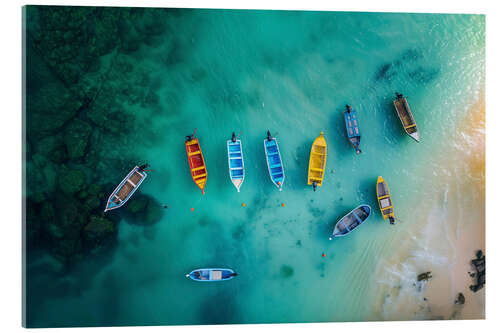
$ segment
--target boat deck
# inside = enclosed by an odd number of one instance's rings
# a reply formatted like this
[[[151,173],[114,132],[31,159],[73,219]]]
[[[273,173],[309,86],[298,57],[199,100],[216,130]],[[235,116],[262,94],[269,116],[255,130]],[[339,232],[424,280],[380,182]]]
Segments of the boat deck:
[[[406,131],[410,134],[417,132],[416,122],[415,121],[412,115],[408,104],[405,98],[401,98],[403,99],[398,99],[394,101],[394,104],[399,116]]]

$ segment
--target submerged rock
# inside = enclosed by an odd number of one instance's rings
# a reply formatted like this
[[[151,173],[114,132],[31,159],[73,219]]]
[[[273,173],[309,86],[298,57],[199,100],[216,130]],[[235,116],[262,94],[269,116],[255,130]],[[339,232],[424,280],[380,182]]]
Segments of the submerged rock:
[[[428,272],[422,273],[418,275],[417,280],[418,281],[427,281],[431,278],[432,278],[431,272],[430,271]]]
[[[68,154],[69,159],[74,159],[82,157],[84,155],[87,145],[89,137],[92,131],[92,127],[88,123],[83,121],[79,119],[74,119],[65,129],[64,136],[64,140]]]
[[[280,273],[281,277],[285,278],[289,278],[290,277],[294,274],[294,270],[293,267],[286,265],[282,265],[281,270],[280,268]]]
[[[142,225],[151,225],[155,224],[159,222],[163,216],[164,210],[161,205],[157,200],[150,196],[145,194],[139,193],[135,193],[126,206],[126,211],[128,216],[128,220],[133,224]]]
[[[85,181],[85,176],[82,171],[78,170],[70,169],[66,167],[62,167],[60,171],[59,182],[58,184],[61,191],[67,194],[73,194],[79,191],[83,188]]]
[[[463,293],[459,293],[456,300],[455,299],[455,304],[460,305],[464,304],[465,302],[465,295],[464,297]]]

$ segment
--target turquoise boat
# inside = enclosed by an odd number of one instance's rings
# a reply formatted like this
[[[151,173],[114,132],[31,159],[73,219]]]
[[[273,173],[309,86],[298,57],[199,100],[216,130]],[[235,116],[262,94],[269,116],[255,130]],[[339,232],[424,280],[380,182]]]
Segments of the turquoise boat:
[[[346,109],[343,113],[344,117],[347,137],[351,144],[356,150],[356,154],[362,153],[359,147],[360,143],[360,131],[358,121],[357,113],[350,105],[346,105]]]
[[[190,278],[195,281],[206,282],[210,282],[230,280],[238,275],[232,269],[222,268],[203,268],[194,270],[188,274],[186,274],[186,277]]]
[[[264,145],[266,157],[267,164],[270,177],[272,181],[278,188],[281,192],[283,186],[284,178],[284,172],[283,165],[277,141],[275,137],[272,137],[270,131],[267,131],[267,137],[264,141]]]
[[[142,183],[147,176],[146,172],[143,170],[148,166],[147,164],[142,166],[135,166],[129,173],[115,189],[109,197],[105,208],[104,212],[122,207],[130,198],[135,192]]]
[[[227,140],[227,148],[229,171],[229,175],[231,180],[233,184],[236,188],[238,192],[240,192],[240,188],[244,180],[245,176],[244,162],[243,158],[242,145],[241,140],[238,139],[233,131],[231,140]]]
[[[329,239],[331,240],[336,237],[340,237],[344,236],[348,234],[358,227],[367,220],[370,215],[372,210],[369,205],[360,205],[347,214],[337,222],[333,231],[332,235]]]

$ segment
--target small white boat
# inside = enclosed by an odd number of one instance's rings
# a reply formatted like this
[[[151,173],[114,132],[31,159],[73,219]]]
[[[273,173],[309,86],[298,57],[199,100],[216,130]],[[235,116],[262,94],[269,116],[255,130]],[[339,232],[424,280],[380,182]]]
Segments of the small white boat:
[[[229,170],[230,179],[236,188],[238,192],[240,192],[240,188],[244,180],[245,176],[244,162],[243,158],[242,145],[241,140],[238,139],[233,131],[232,135],[232,139],[227,141],[227,150]]]
[[[143,170],[148,166],[146,165],[140,167],[136,165],[116,188],[109,197],[104,212],[114,209],[119,208],[125,204],[142,183],[147,176],[146,172]]]

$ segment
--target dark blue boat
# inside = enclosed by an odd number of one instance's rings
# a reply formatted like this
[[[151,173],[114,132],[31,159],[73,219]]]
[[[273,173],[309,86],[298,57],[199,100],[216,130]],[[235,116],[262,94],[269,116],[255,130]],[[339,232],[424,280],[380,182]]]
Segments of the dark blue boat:
[[[341,237],[346,235],[351,232],[358,227],[367,220],[370,215],[372,210],[369,205],[360,205],[347,214],[341,219],[337,222],[333,231],[332,235],[330,239],[337,237]]]
[[[197,269],[185,275],[195,281],[205,282],[209,282],[229,280],[233,278],[238,275],[232,269],[222,268],[204,268],[200,269]]]
[[[355,110],[353,110],[350,105],[346,105],[346,109],[343,113],[346,127],[347,137],[350,142],[355,149],[357,154],[362,153],[359,147],[360,143],[360,137],[361,139],[360,133],[357,114]]]
[[[267,137],[264,141],[264,145],[267,163],[270,177],[272,181],[278,188],[281,192],[283,186],[284,178],[284,172],[283,165],[278,145],[276,138],[271,136],[271,132],[267,131]]]

